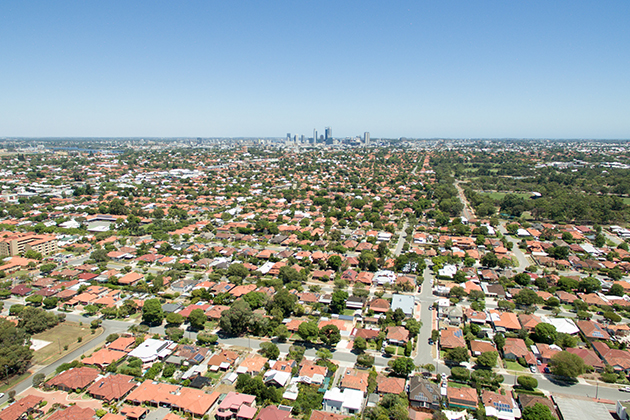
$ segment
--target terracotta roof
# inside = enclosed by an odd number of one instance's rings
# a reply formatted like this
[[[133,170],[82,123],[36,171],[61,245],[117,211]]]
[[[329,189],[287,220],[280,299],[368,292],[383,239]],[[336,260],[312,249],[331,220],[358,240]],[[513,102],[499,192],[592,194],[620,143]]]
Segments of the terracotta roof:
[[[38,406],[41,401],[43,401],[43,398],[38,396],[32,395],[28,395],[16,401],[1,412],[0,413],[0,420],[16,420],[20,419],[22,415],[33,409]]]
[[[344,415],[327,412],[318,410],[316,410],[312,412],[309,420],[343,420],[350,417]]]
[[[132,376],[124,375],[112,374],[97,381],[88,388],[88,393],[95,397],[106,401],[119,400],[133,389],[136,385]]]
[[[95,415],[95,411],[91,408],[82,408],[77,405],[75,405],[63,410],[58,411],[48,418],[48,420],[92,420]]]
[[[369,373],[351,369],[347,369],[341,383],[341,387],[344,388],[359,390],[365,393],[367,390]]]
[[[101,367],[106,366],[126,356],[127,353],[120,351],[114,350],[107,348],[103,348],[92,354],[91,357],[83,358],[82,363],[86,365],[96,365]]]
[[[78,368],[74,368],[63,372],[47,382],[48,386],[69,388],[75,390],[80,388],[84,388],[94,381],[99,375],[99,370],[89,367],[80,367]]]
[[[406,382],[404,378],[391,377],[387,377],[382,375],[378,375],[376,379],[377,381],[377,389],[378,393],[383,394],[389,393],[390,394],[399,394],[405,391],[405,382]]]

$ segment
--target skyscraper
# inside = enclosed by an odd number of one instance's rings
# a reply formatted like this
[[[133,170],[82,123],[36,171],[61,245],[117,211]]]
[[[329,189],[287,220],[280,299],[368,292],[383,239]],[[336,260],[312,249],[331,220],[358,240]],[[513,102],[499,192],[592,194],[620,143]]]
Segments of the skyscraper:
[[[364,144],[367,146],[369,146],[370,140],[370,134],[369,132],[365,132],[364,135]]]
[[[326,127],[325,130],[325,140],[332,139],[332,128],[330,127]]]
[[[314,144],[317,143],[318,135],[317,131],[315,128],[313,131],[313,142]]]

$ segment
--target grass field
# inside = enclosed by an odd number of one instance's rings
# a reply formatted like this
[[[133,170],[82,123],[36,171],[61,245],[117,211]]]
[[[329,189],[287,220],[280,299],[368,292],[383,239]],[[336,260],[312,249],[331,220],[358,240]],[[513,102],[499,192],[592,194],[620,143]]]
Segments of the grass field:
[[[12,376],[8,384],[4,384],[4,381],[2,386],[0,386],[0,392],[5,392],[29,377],[32,373],[27,371],[23,374],[19,376]]]
[[[529,370],[525,368],[518,363],[519,362],[505,360],[504,362],[506,367],[506,369],[510,370],[519,371],[525,371]]]
[[[492,193],[483,193],[486,195],[495,200],[500,200],[506,195],[511,193],[503,192],[494,192]],[[518,196],[522,197],[526,199],[530,197],[532,195],[528,193],[512,193]]]
[[[34,335],[32,338],[51,342],[52,343],[35,352],[32,363],[35,365],[42,365],[51,363],[97,337],[103,332],[102,328],[97,329],[95,334],[91,334],[90,324],[82,325],[72,322],[63,322],[55,327],[39,334]],[[83,339],[81,343],[76,340],[80,335]],[[63,349],[67,344],[68,350]]]
[[[622,197],[622,201],[625,203],[623,204],[630,205],[630,197]]]

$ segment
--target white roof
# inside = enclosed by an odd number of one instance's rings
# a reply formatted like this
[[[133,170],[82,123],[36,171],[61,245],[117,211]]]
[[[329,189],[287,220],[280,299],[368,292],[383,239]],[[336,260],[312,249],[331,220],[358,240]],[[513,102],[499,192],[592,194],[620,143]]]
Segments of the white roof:
[[[129,357],[136,357],[142,360],[143,363],[154,361],[159,357],[163,358],[171,353],[170,347],[174,342],[167,340],[147,339],[129,353]]]
[[[566,318],[551,318],[543,315],[540,317],[542,322],[551,324],[555,327],[557,332],[562,333],[573,335],[579,333],[579,329],[576,325],[573,320]]]
[[[350,389],[346,388],[343,392],[338,388],[336,387],[329,390],[324,394],[324,400],[341,402],[343,408],[350,410],[360,410],[362,406],[363,402],[363,392],[358,390]]]

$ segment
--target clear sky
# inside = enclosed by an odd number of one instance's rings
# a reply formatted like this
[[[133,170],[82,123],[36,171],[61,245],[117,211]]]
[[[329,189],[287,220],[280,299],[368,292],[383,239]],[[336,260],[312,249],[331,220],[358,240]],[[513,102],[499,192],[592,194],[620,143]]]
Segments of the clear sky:
[[[367,1],[322,0],[214,1],[28,1],[8,0],[0,2],[0,136],[284,136],[288,132],[308,135],[329,125],[337,138],[370,131],[373,137],[399,137],[630,138],[630,1],[523,1],[503,0]]]

